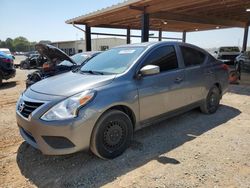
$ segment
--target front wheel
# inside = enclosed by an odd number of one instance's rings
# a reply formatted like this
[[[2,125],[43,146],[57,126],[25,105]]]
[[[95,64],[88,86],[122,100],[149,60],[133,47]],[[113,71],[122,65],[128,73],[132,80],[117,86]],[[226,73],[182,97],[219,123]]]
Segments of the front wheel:
[[[22,69],[29,69],[29,67],[27,63],[25,61],[22,65]]]
[[[95,126],[92,134],[90,147],[92,152],[99,157],[105,159],[112,159],[122,154],[127,148],[129,146],[133,136],[133,126],[131,120],[128,116],[128,115],[121,111],[117,110],[110,110],[103,114]]]
[[[202,112],[208,114],[212,114],[216,112],[219,107],[221,96],[219,88],[217,86],[213,86],[209,91],[209,92],[205,100],[201,105],[200,108]]]

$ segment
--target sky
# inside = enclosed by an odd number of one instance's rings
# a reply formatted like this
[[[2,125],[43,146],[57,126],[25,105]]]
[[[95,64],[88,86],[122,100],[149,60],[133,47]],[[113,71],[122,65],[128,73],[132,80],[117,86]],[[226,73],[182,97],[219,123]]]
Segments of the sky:
[[[53,41],[78,40],[84,37],[84,33],[78,30],[71,25],[65,23],[66,20],[82,15],[122,2],[124,0],[56,0],[0,0],[0,40],[4,40],[9,37],[14,38],[20,36],[24,36],[30,41],[48,40]],[[187,33],[187,42],[197,45],[203,48],[210,48],[222,46],[242,46],[243,36],[244,31],[240,28],[235,28],[231,29],[220,29],[209,31],[202,31]],[[115,29],[106,29],[94,28],[91,32],[106,32],[121,33],[125,34],[125,30]],[[168,37],[181,37],[182,33],[164,32],[163,36]],[[136,38],[132,38],[132,42],[140,42],[140,39]],[[132,34],[140,34],[140,31],[132,31]],[[247,40],[250,47],[250,36]],[[158,36],[156,32],[154,36]],[[98,36],[93,36],[94,38]]]

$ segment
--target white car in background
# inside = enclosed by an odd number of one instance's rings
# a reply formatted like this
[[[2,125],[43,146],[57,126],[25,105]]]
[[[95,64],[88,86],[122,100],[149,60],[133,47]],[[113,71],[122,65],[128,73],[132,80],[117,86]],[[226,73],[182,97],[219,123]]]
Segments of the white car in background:
[[[239,54],[240,56],[240,51],[239,47],[235,46],[226,46],[224,47],[220,47],[218,51],[215,51],[215,54],[217,54],[217,59],[221,60],[224,63],[228,65],[234,65],[235,59]]]
[[[9,56],[13,59],[15,59],[15,57],[13,56],[8,48],[0,48],[0,52],[2,52]]]

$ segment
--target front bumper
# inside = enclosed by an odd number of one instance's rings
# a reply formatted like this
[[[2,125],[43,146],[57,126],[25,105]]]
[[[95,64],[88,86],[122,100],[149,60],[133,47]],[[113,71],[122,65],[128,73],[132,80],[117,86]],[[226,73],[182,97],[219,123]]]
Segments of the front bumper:
[[[21,136],[23,137],[25,141],[34,147],[40,150],[43,154],[50,155],[62,155],[67,154],[74,153],[81,150],[85,150],[89,148],[92,130],[98,118],[97,113],[90,113],[86,111],[82,111],[78,118],[62,121],[47,122],[40,119],[32,118],[32,115],[28,118],[23,117],[17,110],[16,114],[17,124],[18,124]],[[88,113],[88,115],[84,114]]]

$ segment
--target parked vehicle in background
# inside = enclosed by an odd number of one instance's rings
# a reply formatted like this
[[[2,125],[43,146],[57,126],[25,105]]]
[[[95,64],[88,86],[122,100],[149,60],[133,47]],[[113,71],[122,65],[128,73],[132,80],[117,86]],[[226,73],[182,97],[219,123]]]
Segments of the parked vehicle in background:
[[[28,57],[32,56],[33,55],[39,55],[38,51],[28,51],[30,52],[25,52],[24,55]]]
[[[226,47],[220,47],[218,51],[215,51],[215,52],[217,55],[217,59],[221,60],[224,63],[228,65],[234,65],[235,59],[240,53],[240,49],[238,47],[232,46],[233,47],[230,46]]]
[[[41,150],[44,154],[55,155],[67,154],[90,148],[93,153],[102,158],[109,159],[116,157],[123,153],[130,144],[134,131],[148,124],[200,106],[201,111],[207,114],[215,113],[219,106],[220,100],[228,87],[228,66],[217,60],[204,50],[189,44],[173,42],[158,42],[156,43],[148,43],[125,45],[108,50],[89,60],[77,71],[73,71],[43,80],[33,85],[23,93],[17,103],[16,113],[17,121],[22,136],[30,145]]]
[[[247,51],[240,54],[240,55],[236,57],[235,62],[235,66],[237,71],[239,72],[243,71],[250,72],[250,51]]]
[[[76,54],[70,57],[64,52],[61,50],[53,46],[49,45],[41,44],[39,44],[35,46],[37,50],[41,56],[46,57],[47,61],[43,63],[43,67],[39,70],[32,73],[28,75],[28,79],[26,81],[26,87],[28,87],[33,84],[45,78],[46,78],[60,74],[73,70],[75,70],[79,67],[81,66],[90,59],[102,52],[97,51],[91,52],[84,52]]]
[[[21,69],[25,69],[36,68],[42,67],[45,62],[47,62],[47,59],[39,54],[35,54],[31,55],[25,59],[26,60],[21,61],[20,66]]]
[[[14,67],[13,58],[8,55],[2,52],[0,52],[0,85],[2,85],[2,81],[5,80],[7,80],[14,77],[16,73],[16,71]]]
[[[13,56],[8,48],[0,48],[0,52],[6,53],[5,54],[13,59],[15,59],[14,54]]]

